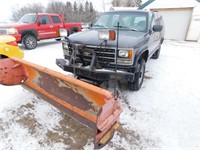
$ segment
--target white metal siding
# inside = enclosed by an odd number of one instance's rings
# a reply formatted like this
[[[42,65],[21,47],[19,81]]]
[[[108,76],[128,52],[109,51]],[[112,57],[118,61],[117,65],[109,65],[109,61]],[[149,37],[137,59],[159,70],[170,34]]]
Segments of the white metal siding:
[[[157,10],[163,17],[163,18],[165,25],[165,39],[181,40],[185,40],[186,38],[187,33],[191,18],[192,14],[192,8],[185,8],[178,9],[180,8],[175,8],[173,9],[161,9]]]
[[[199,41],[200,39],[200,4],[196,5],[193,9],[193,12],[192,17],[188,31],[187,35],[186,40],[193,41]]]

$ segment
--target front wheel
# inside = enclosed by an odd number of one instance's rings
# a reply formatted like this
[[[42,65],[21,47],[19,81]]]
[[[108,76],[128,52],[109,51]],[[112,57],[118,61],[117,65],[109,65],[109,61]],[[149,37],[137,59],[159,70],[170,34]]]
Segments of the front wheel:
[[[142,59],[140,59],[138,63],[139,67],[139,69],[137,73],[135,73],[135,77],[133,82],[128,82],[129,89],[134,91],[138,91],[141,87],[143,83],[145,71],[145,61],[142,57]]]
[[[29,50],[34,49],[37,47],[37,40],[35,36],[31,35],[25,35],[23,38],[23,44],[25,47],[25,48]]]
[[[71,34],[78,32],[78,27],[74,26],[71,28]]]

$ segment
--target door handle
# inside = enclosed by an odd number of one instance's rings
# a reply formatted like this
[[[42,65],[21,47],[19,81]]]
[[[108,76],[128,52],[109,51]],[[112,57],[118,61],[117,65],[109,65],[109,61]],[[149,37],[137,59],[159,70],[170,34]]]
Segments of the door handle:
[[[50,24],[50,28],[53,28],[52,24],[51,26]]]

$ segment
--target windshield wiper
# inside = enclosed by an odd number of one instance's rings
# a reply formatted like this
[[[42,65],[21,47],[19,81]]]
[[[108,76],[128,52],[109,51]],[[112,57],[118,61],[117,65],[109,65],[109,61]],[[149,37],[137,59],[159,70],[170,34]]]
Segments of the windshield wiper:
[[[128,27],[126,26],[120,26],[118,27],[122,29],[125,29],[133,31],[139,31],[137,29]],[[117,26],[113,26],[117,28],[118,26]]]
[[[102,27],[107,29],[109,28],[104,25],[99,25],[97,24],[92,27]]]

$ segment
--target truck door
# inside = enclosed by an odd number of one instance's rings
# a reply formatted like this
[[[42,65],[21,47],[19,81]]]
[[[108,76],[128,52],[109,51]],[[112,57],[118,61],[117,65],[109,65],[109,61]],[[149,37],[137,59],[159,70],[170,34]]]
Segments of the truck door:
[[[53,30],[54,34],[53,32],[53,37],[59,37],[60,36],[59,33],[59,29],[64,27],[64,22],[62,22],[61,18],[58,16],[56,16],[52,15],[51,18],[53,25]]]
[[[39,39],[43,39],[52,38],[54,33],[53,32],[52,30],[53,26],[50,21],[50,19],[48,15],[42,15],[39,17],[38,24],[38,35]]]
[[[156,16],[152,13],[150,16],[150,28],[149,35],[150,33],[149,42],[149,49],[150,55],[154,53],[157,49],[159,45],[160,39],[160,32],[155,32],[153,31],[153,27],[155,24],[159,24],[156,22]]]

